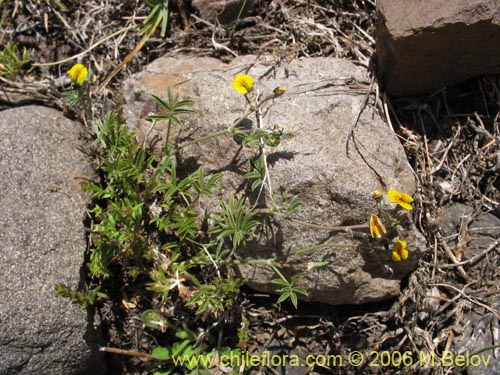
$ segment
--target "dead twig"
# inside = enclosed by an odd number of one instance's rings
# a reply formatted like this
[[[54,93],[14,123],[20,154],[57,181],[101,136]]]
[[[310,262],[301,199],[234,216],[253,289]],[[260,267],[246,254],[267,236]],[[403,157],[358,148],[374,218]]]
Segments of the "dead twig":
[[[42,67],[58,65],[62,64],[66,62],[71,61],[87,54],[95,48],[116,36],[126,32],[133,28],[132,26],[128,26],[121,29],[103,38],[84,51],[78,54],[58,61],[49,63],[34,63],[33,66]]]
[[[461,267],[465,265],[473,265],[475,264],[485,256],[493,250],[500,244],[500,240],[498,240],[489,245],[488,248],[484,250],[480,253],[465,261],[459,262],[457,262],[453,264],[449,264],[439,265],[440,270],[441,269],[448,269],[457,267]]]
[[[475,298],[471,297],[461,290],[453,286],[454,285],[439,283],[435,283],[437,284],[430,284],[431,286],[442,287],[455,291],[460,295],[469,301],[474,304],[482,307],[492,313],[498,319],[500,319],[500,311],[496,310],[481,302],[480,302]]]

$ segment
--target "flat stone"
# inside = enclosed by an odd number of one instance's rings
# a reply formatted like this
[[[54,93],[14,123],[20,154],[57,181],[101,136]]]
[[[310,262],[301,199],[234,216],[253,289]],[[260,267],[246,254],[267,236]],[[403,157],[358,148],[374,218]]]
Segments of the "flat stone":
[[[155,150],[160,150],[165,142],[165,124],[157,123],[153,129],[144,116],[157,110],[147,95],[153,93],[164,97],[169,86],[180,99],[194,98],[200,116],[184,118],[186,130],[173,136],[182,142],[231,127],[246,110],[247,105],[243,96],[232,89],[231,84],[234,75],[245,71],[256,79],[254,95],[268,96],[276,87],[287,86],[286,94],[269,102],[263,109],[263,129],[272,129],[277,123],[286,130],[296,133],[297,137],[284,139],[277,148],[267,148],[269,167],[273,190],[277,200],[286,190],[290,196],[297,196],[301,202],[297,219],[313,224],[327,226],[367,224],[370,214],[376,212],[372,194],[375,189],[393,188],[414,194],[415,183],[402,147],[397,138],[377,112],[369,106],[363,113],[354,131],[354,140],[349,137],[351,128],[363,104],[370,82],[366,71],[346,60],[327,58],[303,59],[280,63],[269,57],[243,56],[228,64],[206,57],[177,56],[160,58],[146,67],[144,71],[124,83],[122,91],[126,102],[124,113],[130,127],[137,131],[140,143],[148,133],[148,143],[155,138]],[[306,273],[300,285],[310,293],[307,300],[337,304],[377,301],[398,295],[400,291],[400,280],[415,268],[425,248],[420,234],[412,228],[407,233],[411,254],[409,261],[396,263],[386,256],[382,246],[369,240],[367,230],[352,233],[313,228],[274,216],[263,224],[256,239],[236,252],[241,259],[264,259],[274,256],[283,256],[293,251],[322,243],[333,236],[329,245],[305,254],[289,256],[284,271],[288,278],[298,273]],[[227,200],[231,194],[246,195],[251,202],[258,196],[242,183],[242,177],[248,170],[249,159],[256,156],[256,152],[240,146],[231,136],[225,136],[184,148],[180,151],[180,167],[192,171],[202,164],[209,173],[222,172],[221,191],[215,196],[200,203],[203,211],[220,212],[219,199]],[[276,276],[268,267],[241,265],[237,270],[254,289],[267,292],[277,291],[271,281]],[[306,264],[324,260],[328,265],[324,271],[307,271]],[[256,127],[256,118],[250,117],[246,123]]]
[[[500,73],[500,8],[497,0],[451,0],[446,2],[438,0],[417,1],[397,0],[377,0],[378,14],[376,44],[379,82],[388,94],[398,96],[431,93],[444,87],[456,84],[476,75]]]
[[[105,374],[102,356],[98,352],[98,332],[88,320],[87,312],[56,295],[54,289],[55,284],[62,283],[72,287],[78,287],[86,244],[86,239],[83,221],[85,216],[88,200],[81,192],[80,183],[92,178],[93,173],[85,156],[81,150],[80,125],[69,120],[55,110],[39,106],[30,106],[2,111],[0,118],[0,199],[2,210],[0,218],[0,242],[2,247],[0,253],[0,301],[0,320],[2,324],[0,335],[0,374]]]

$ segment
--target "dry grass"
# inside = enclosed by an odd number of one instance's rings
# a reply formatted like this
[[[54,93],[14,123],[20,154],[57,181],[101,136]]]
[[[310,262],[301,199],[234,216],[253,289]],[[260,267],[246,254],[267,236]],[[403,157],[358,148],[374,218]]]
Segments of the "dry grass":
[[[499,132],[500,84],[498,77],[487,76],[473,80],[453,89],[426,96],[393,100],[377,95],[376,86],[368,104],[385,112],[390,123],[400,137],[418,181],[417,206],[414,219],[428,241],[429,252],[409,279],[399,299],[382,304],[354,307],[329,307],[326,315],[324,307],[302,305],[301,311],[280,312],[267,300],[260,299],[248,291],[242,296],[240,313],[250,321],[249,349],[266,347],[278,339],[286,346],[303,347],[311,354],[347,354],[352,350],[360,350],[368,354],[371,350],[410,351],[416,356],[422,351],[441,352],[446,349],[453,349],[455,340],[462,333],[468,311],[490,313],[500,319],[499,311],[491,306],[499,292],[499,240],[494,238],[481,253],[469,257],[467,247],[475,235],[471,227],[479,214],[489,212],[500,216],[500,136]],[[157,57],[166,53],[189,53],[214,56],[226,60],[242,54],[272,54],[285,60],[309,56],[331,56],[349,59],[368,68],[374,52],[375,3],[370,0],[280,0],[268,1],[260,0],[255,15],[240,20],[234,25],[224,27],[199,18],[186,1],[189,27],[185,29],[178,7],[172,6],[168,38],[152,38],[101,94],[95,93],[95,113],[100,113],[106,100],[119,98],[118,87],[123,80]],[[0,3],[2,11],[0,45],[14,41],[28,49],[32,62],[17,80],[2,79],[0,91],[0,109],[31,103],[38,103],[63,109],[59,93],[69,84],[64,71],[79,58],[92,67],[96,87],[139,41],[137,34],[148,11],[142,1],[104,0],[88,0],[61,7],[56,0],[17,0]],[[443,208],[454,202],[466,203],[474,210],[462,218],[461,225],[451,238],[443,233],[441,219]],[[358,368],[314,369],[319,373],[427,373],[416,363],[406,369],[362,367]],[[434,368],[429,374],[449,374],[448,368]],[[110,338],[112,346],[128,340],[119,336]],[[131,366],[126,371],[140,373],[142,366]],[[137,325],[130,324],[126,334],[133,335]]]

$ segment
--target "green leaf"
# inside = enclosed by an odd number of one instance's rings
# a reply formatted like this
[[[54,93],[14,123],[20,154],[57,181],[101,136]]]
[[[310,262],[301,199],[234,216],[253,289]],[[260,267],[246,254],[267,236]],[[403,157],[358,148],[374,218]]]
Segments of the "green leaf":
[[[11,44],[8,42],[0,53],[0,66],[2,67],[0,70],[0,77],[5,77],[10,80],[15,81],[18,76],[21,72],[23,67],[29,60],[26,48],[24,48],[21,55],[18,51],[18,47],[17,43]],[[67,98],[69,100],[72,94],[69,94]]]
[[[264,143],[268,146],[272,147],[276,147],[280,144],[281,140],[281,134],[272,133],[274,134],[270,134],[264,138]]]
[[[160,33],[161,37],[165,37],[166,33],[166,28],[167,30],[169,12],[168,11],[168,0],[164,1],[162,5],[163,5],[161,13],[162,24],[161,31]]]
[[[250,160],[250,164],[252,169],[252,171],[244,175],[244,178],[250,180],[254,180],[251,186],[251,190],[254,191],[258,188],[264,183],[265,177],[265,166],[264,159],[265,155],[262,154],[257,160]]]
[[[194,353],[193,349],[191,345],[191,341],[189,340],[184,340],[180,342],[175,342],[172,347],[172,355],[175,356],[188,356]]]
[[[152,375],[170,375],[174,369],[173,367],[172,369],[166,370],[160,370],[154,371]]]
[[[197,337],[195,333],[191,330],[188,327],[184,322],[181,330],[180,328],[176,333],[176,337],[183,340],[187,340],[192,342],[196,341]]]
[[[170,360],[172,357],[172,350],[166,347],[157,347],[155,348],[154,348],[151,354],[155,359],[165,361]]]
[[[141,316],[141,322],[146,326],[150,328],[159,329],[163,331],[169,326],[168,322],[159,311],[152,309],[143,312]]]
[[[85,292],[80,292],[72,289],[68,287],[63,284],[56,284],[55,287],[55,292],[62,297],[71,299],[72,303],[81,305],[82,308],[85,309],[94,304],[98,298],[107,298],[107,294],[100,292],[101,286],[98,286]]]
[[[285,279],[274,279],[270,281],[274,284],[281,285],[286,287],[290,287],[291,286],[289,282]]]
[[[304,288],[296,286],[296,285],[300,280],[303,276],[301,274],[293,276],[291,281],[288,281],[281,273],[277,268],[273,267],[274,271],[278,274],[279,278],[271,281],[272,283],[283,286],[282,288],[278,290],[281,294],[277,302],[279,304],[283,302],[289,298],[296,309],[298,306],[298,299],[297,294],[308,296],[307,292]]]
[[[213,228],[208,231],[209,234],[217,234],[217,239],[220,241],[227,237],[231,238],[233,244],[233,248],[237,248],[240,244],[245,243],[246,239],[255,237],[254,230],[260,223],[259,221],[255,220],[256,214],[253,212],[246,212],[244,201],[245,197],[240,197],[237,201],[234,195],[231,195],[228,202],[221,201],[220,205],[223,212],[223,216],[215,215],[212,216],[216,224]]]

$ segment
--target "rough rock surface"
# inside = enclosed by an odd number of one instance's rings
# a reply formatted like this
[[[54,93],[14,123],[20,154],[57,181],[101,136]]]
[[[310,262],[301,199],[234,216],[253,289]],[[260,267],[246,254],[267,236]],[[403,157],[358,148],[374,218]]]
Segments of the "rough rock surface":
[[[376,43],[379,71],[379,81],[389,94],[399,96],[434,92],[446,86],[455,84],[473,76],[489,73],[500,73],[500,8],[497,0],[456,0],[444,1],[436,0],[418,1],[396,0],[377,0],[378,19]]]
[[[475,256],[484,255],[474,269],[464,266],[471,280],[492,279],[498,272],[498,265],[491,261],[487,253],[498,248],[498,241],[500,237],[500,218],[488,213],[482,213],[476,216],[473,208],[459,203],[455,204],[445,208],[440,223],[444,237],[448,239],[448,245],[457,255],[459,261],[472,260]],[[493,350],[485,350],[500,342],[500,321],[492,312],[474,304],[471,310],[465,312],[463,331],[454,339],[454,345],[458,354],[470,356],[477,353],[475,365],[467,367],[467,374],[474,375],[495,375],[500,373],[499,349]],[[500,299],[496,285],[485,285],[481,292],[474,293],[474,297],[493,309],[497,311],[500,307]],[[460,241],[466,241],[465,249],[460,245]],[[464,292],[468,293],[468,288],[464,288]],[[464,250],[459,253],[456,248]]]
[[[458,203],[453,204],[453,205],[446,207],[440,221],[440,225],[444,236],[449,239],[448,244],[451,248],[461,246],[460,241],[462,240],[466,241],[466,247],[460,255],[462,261],[468,260],[484,252],[495,242],[500,238],[500,220],[494,214],[487,214],[473,215],[474,209],[468,206]],[[483,267],[491,268],[489,270],[494,272],[487,256],[481,259]]]
[[[469,355],[469,357],[475,354],[477,358],[469,362],[474,364],[467,368],[467,375],[498,375],[500,372],[500,362],[498,359],[500,355],[500,348],[487,350],[500,342],[500,320],[492,312],[483,310],[479,312],[472,311],[465,314],[465,323],[463,332],[456,340],[457,353],[464,356]],[[488,299],[488,306],[497,311],[500,309],[500,299],[497,294],[495,298]]]
[[[97,333],[88,321],[86,312],[55,294],[54,285],[60,282],[75,287],[79,281],[86,243],[83,222],[86,206],[86,198],[81,194],[80,182],[92,177],[92,171],[80,149],[79,125],[65,118],[58,111],[38,106],[30,106],[2,111],[0,118],[0,199],[2,210],[0,217],[0,285],[0,320],[2,329],[0,333],[0,374],[105,374],[102,358],[98,352]]]
[[[163,96],[170,85],[179,98],[193,98],[201,115],[186,120],[187,129],[180,138],[193,139],[231,126],[245,111],[246,101],[230,87],[233,76],[240,72],[249,72],[256,80],[254,95],[260,92],[264,97],[280,86],[287,86],[286,93],[264,108],[263,128],[270,129],[276,124],[296,133],[297,137],[284,139],[278,147],[267,150],[273,189],[278,198],[286,189],[289,195],[298,197],[302,203],[298,218],[309,223],[327,226],[366,224],[371,213],[375,212],[372,191],[383,188],[375,170],[387,187],[414,193],[415,185],[403,149],[394,134],[373,109],[365,110],[349,142],[349,157],[346,153],[349,132],[359,112],[369,85],[369,78],[364,70],[345,60],[326,58],[305,59],[278,63],[271,58],[239,57],[229,65],[212,58],[187,57],[161,58],[151,64],[141,73],[125,82],[122,92],[126,97],[125,116],[129,118],[129,125],[137,130],[141,143],[151,124],[143,118],[154,109],[147,93]],[[419,234],[412,230],[408,235],[412,253],[409,261],[396,263],[385,257],[381,246],[369,241],[367,231],[353,234],[313,228],[274,218],[264,224],[258,239],[238,251],[239,257],[262,258],[285,255],[291,251],[318,244],[335,235],[329,245],[306,254],[289,258],[285,272],[289,277],[299,272],[306,272],[307,276],[300,284],[310,293],[309,300],[334,304],[359,303],[381,300],[399,294],[401,278],[415,267],[423,251]],[[202,163],[207,171],[222,172],[220,197],[227,199],[228,195],[249,193],[249,189],[242,185],[242,175],[248,171],[248,159],[255,156],[255,152],[243,148],[229,135],[182,149],[180,154],[183,168],[193,169]],[[268,292],[275,289],[270,280],[275,277],[267,267],[241,266],[239,271],[255,289]],[[312,261],[326,261],[329,265],[325,271],[305,271],[303,266]],[[148,135],[157,139],[160,148],[166,133],[161,123]],[[219,205],[216,198],[204,205],[209,211],[218,210]],[[250,194],[250,199],[256,199],[256,194]]]
[[[241,10],[241,17],[244,17],[252,13],[255,0],[247,0],[245,5],[245,0],[192,0],[192,6],[200,11],[201,18],[210,22],[213,23],[217,21],[223,24],[229,24],[237,19]]]

